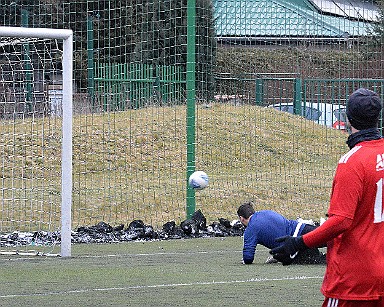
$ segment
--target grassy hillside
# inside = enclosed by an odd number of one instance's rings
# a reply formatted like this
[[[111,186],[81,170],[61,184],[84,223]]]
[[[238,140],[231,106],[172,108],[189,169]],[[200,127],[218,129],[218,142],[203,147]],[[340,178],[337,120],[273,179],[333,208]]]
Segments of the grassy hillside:
[[[243,201],[254,200],[257,209],[272,208],[291,217],[318,218],[323,215],[328,204],[331,182],[338,158],[347,150],[345,143],[346,133],[323,127],[299,117],[267,108],[247,105],[213,104],[208,107],[197,106],[196,149],[196,168],[206,171],[210,177],[210,187],[196,193],[196,209],[200,209],[210,222],[220,217],[236,218],[236,209]],[[171,107],[153,107],[116,113],[78,115],[74,118],[73,157],[73,226],[90,225],[102,221],[115,225],[119,223],[128,223],[134,219],[142,219],[145,223],[157,226],[171,220],[179,222],[185,218],[186,158],[186,115],[184,106]],[[23,216],[27,215],[27,225],[35,225],[30,220],[58,219],[60,199],[60,154],[61,122],[58,118],[29,119],[0,122],[2,133],[0,137],[1,169],[3,204],[0,219],[8,221],[2,225],[19,228],[23,223]]]
[[[292,74],[292,76],[304,78],[336,79],[341,78],[381,78],[382,64],[380,49],[368,49],[364,47],[360,49],[314,48],[294,47],[258,48],[235,46],[237,47],[224,47],[218,49],[216,72],[221,73],[228,73],[232,76],[242,75],[243,73],[262,74],[278,73]]]

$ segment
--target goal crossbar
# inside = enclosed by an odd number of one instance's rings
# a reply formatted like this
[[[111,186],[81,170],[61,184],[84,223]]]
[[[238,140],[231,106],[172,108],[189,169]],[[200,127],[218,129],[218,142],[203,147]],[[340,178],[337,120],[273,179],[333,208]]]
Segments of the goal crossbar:
[[[63,96],[62,101],[63,105],[62,142],[62,153],[61,204],[61,257],[71,257],[71,217],[72,195],[72,111],[73,107],[72,103],[73,53],[73,31],[68,29],[33,28],[17,27],[8,27],[0,26],[0,37],[29,38],[63,39],[63,59],[62,63],[63,69]]]

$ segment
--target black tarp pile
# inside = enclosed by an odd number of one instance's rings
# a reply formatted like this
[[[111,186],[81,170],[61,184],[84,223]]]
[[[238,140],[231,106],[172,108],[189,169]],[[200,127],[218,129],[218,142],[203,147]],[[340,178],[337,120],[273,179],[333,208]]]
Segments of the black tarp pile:
[[[219,218],[218,221],[207,226],[205,217],[199,209],[193,214],[191,218],[183,221],[178,226],[173,220],[164,224],[161,230],[155,231],[153,227],[140,220],[133,220],[127,227],[123,224],[114,227],[104,222],[100,222],[93,226],[89,226],[79,227],[76,231],[72,231],[72,243],[114,243],[138,240],[143,240],[147,241],[154,240],[165,240],[186,238],[211,237],[242,236],[245,228],[239,221],[235,221],[231,222],[224,218]],[[50,232],[40,231],[36,232],[14,232],[10,234],[0,234],[0,247],[12,247],[28,245],[34,245],[38,246],[47,245],[52,245],[60,242],[60,232]]]

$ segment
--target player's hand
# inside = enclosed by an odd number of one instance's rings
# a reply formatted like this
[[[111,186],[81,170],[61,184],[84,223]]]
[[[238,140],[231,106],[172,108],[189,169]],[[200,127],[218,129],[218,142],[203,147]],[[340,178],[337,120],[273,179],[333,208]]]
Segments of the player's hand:
[[[307,247],[304,242],[301,236],[300,237],[284,236],[285,237],[279,237],[274,241],[279,242],[283,243],[279,246],[271,250],[270,252],[273,256],[273,258],[280,262],[284,265],[288,265],[292,263],[298,252],[307,249]]]

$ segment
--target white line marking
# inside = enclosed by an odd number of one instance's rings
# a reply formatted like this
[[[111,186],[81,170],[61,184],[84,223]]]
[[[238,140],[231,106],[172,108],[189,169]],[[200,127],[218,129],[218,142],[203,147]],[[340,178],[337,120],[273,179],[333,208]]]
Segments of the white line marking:
[[[74,258],[99,258],[118,257],[132,257],[141,256],[139,257],[146,256],[169,255],[183,255],[204,254],[210,254],[237,253],[241,253],[243,252],[238,250],[236,251],[207,251],[187,252],[165,252],[147,253],[127,254],[117,254],[97,255],[90,255],[74,256]]]
[[[118,258],[135,257],[139,256],[140,257],[147,256],[170,255],[182,255],[205,254],[217,254],[232,253],[230,254],[237,253],[242,253],[242,251],[240,250],[232,251],[234,250],[224,250],[222,251],[207,251],[185,252],[163,252],[149,253],[127,254],[117,254],[95,255],[74,255],[70,258],[76,259],[87,258],[111,258],[115,257]],[[17,255],[12,255],[16,257],[12,258],[3,258],[5,259],[0,258],[0,260],[7,261],[17,261],[24,260],[37,259],[34,257],[20,257]],[[41,259],[45,259],[43,255]]]
[[[7,298],[39,296],[45,296],[62,295],[83,293],[90,292],[99,292],[119,291],[139,289],[160,288],[182,287],[189,286],[202,286],[206,285],[229,284],[251,283],[258,282],[283,281],[292,280],[301,280],[318,279],[322,279],[322,276],[293,276],[295,277],[275,278],[255,278],[244,280],[220,281],[204,282],[186,283],[168,284],[133,286],[124,287],[108,288],[104,288],[84,289],[64,291],[41,293],[15,294],[4,295],[0,295],[0,298]]]

